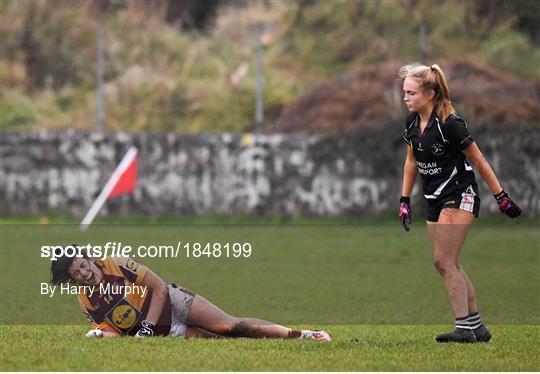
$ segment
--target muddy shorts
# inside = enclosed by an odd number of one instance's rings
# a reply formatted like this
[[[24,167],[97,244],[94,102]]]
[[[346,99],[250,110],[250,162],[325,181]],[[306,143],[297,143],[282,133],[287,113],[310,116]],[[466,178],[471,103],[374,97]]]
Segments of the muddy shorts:
[[[463,210],[474,214],[474,216],[478,219],[480,207],[480,200],[478,191],[478,187],[475,183],[467,187],[464,191],[450,195],[438,201],[432,203],[428,201],[426,216],[427,221],[434,222],[438,221],[441,210],[447,208],[453,208]]]
[[[189,310],[196,294],[189,290],[172,283],[167,285],[171,302],[171,314],[172,312],[171,328],[168,336],[185,337],[187,327],[186,324]]]

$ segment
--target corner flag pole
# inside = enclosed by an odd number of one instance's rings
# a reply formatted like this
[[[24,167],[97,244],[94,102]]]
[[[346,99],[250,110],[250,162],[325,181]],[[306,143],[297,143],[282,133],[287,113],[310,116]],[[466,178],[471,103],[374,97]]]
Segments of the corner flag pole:
[[[107,199],[122,175],[127,169],[133,161],[137,155],[137,150],[135,147],[131,147],[127,152],[109,179],[106,184],[86,215],[83,219],[80,225],[80,230],[84,231],[88,228],[103,205]]]

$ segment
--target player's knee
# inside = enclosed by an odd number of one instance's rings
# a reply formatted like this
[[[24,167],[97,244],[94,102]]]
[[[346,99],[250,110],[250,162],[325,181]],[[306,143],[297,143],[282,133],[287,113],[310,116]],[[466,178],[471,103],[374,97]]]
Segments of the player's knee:
[[[433,262],[434,266],[438,273],[443,277],[447,274],[448,274],[448,266],[447,262],[438,259]]]

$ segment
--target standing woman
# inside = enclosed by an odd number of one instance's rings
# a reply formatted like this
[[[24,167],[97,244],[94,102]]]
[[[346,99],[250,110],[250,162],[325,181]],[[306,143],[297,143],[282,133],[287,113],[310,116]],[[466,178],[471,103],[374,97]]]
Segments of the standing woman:
[[[452,306],[455,319],[455,330],[436,336],[436,342],[454,342],[465,343],[490,341],[491,335],[488,330],[482,323],[476,304],[474,287],[461,266],[460,259],[460,251],[466,237],[468,229],[479,212],[480,200],[472,164],[490,189],[496,200],[502,213],[512,218],[519,216],[522,212],[502,188],[495,174],[469,133],[466,122],[456,115],[450,99],[448,85],[444,74],[440,66],[408,65],[400,68],[399,75],[403,83],[404,101],[411,114],[407,117],[404,138],[408,145],[403,177],[402,194],[400,201],[400,220],[406,231],[412,220],[410,197],[418,171],[421,175],[424,196],[428,204],[427,217],[428,233],[434,249],[434,264],[444,283]]]

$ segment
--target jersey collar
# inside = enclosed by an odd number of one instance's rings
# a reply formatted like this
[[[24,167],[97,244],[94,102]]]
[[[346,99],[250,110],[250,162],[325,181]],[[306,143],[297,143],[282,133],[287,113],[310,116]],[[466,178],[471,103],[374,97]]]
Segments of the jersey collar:
[[[427,123],[426,128],[427,129],[431,128],[434,123],[436,123],[437,119],[437,116],[435,108],[434,108]],[[415,124],[419,131],[420,120],[420,117],[418,112],[415,120],[416,122]]]

